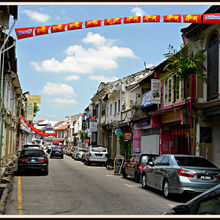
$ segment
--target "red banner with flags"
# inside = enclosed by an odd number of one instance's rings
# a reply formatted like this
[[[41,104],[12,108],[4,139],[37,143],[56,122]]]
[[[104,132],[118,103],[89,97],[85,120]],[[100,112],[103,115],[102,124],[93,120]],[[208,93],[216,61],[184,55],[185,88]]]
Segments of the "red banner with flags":
[[[104,20],[104,24],[105,26],[110,25],[112,25],[121,24],[122,18],[109,18],[111,19],[106,19]]]
[[[210,24],[220,24],[220,13],[216,13],[212,14],[203,14],[203,23]]]
[[[58,133],[46,133],[42,131],[39,130],[33,126],[23,117],[21,113],[20,114],[20,115],[22,119],[30,129],[41,136],[55,136],[56,138],[57,134]]]
[[[101,26],[101,21],[103,20],[89,20],[91,21],[86,21],[85,23],[85,27],[88,28]]]
[[[35,27],[30,27],[28,28],[15,28],[16,36],[17,34],[17,39],[21,39],[35,36],[33,34]]]
[[[82,26],[84,22],[72,22],[74,23],[69,23],[67,26],[68,31],[71,30],[82,29]]]
[[[37,36],[40,35],[48,34],[48,33],[50,26],[38,26],[40,27],[36,27],[35,31],[35,35]]]
[[[147,16],[143,16],[143,22],[160,22],[160,15],[145,15]]]
[[[133,16],[131,17],[126,17],[124,18],[124,22],[125,24],[132,23],[140,23],[141,21],[141,16]]]
[[[52,25],[51,28],[51,33],[61,32],[65,31],[66,24],[60,24],[58,25]]]
[[[164,22],[181,22],[181,15],[180,14],[176,14],[174,15],[167,15],[163,16]]]
[[[187,15],[183,15],[183,22],[186,23],[201,23],[201,16],[202,15],[198,14],[193,15],[189,14]]]

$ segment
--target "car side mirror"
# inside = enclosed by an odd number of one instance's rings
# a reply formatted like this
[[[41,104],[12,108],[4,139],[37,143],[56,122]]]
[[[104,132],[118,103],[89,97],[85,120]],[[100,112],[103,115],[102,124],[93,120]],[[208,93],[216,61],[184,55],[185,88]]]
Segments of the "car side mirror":
[[[154,165],[154,163],[153,162],[149,162],[149,164],[152,168]]]
[[[175,214],[190,214],[189,207],[186,205],[179,205],[173,208],[173,209],[175,212]]]

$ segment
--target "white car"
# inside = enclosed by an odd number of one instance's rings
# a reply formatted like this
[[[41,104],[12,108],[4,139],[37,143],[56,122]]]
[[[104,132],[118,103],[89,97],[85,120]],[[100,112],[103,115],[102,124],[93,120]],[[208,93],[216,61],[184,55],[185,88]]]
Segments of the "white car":
[[[106,154],[108,153],[107,148],[95,145],[91,145],[93,146],[89,146],[87,152],[85,154],[85,159],[84,163],[87,165],[90,165],[92,163],[97,163],[102,164],[104,165],[107,159]]]

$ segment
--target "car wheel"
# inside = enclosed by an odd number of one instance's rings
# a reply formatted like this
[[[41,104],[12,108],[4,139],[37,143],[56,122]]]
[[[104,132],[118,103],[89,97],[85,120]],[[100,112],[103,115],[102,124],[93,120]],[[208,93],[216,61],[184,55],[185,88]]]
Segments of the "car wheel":
[[[61,159],[63,159],[63,156],[61,156]]]
[[[147,189],[148,188],[147,185],[147,179],[145,173],[143,173],[142,178],[141,184],[142,182],[142,188]]]
[[[140,178],[137,173],[136,171],[135,174],[135,182],[139,183],[140,182]]]
[[[122,175],[124,176],[122,177],[126,179],[127,177],[127,175],[124,171]]]
[[[163,185],[163,194],[165,198],[169,198],[170,195],[169,190],[169,184],[167,180],[164,180]]]
[[[91,164],[89,160],[87,160],[87,165],[90,166]]]

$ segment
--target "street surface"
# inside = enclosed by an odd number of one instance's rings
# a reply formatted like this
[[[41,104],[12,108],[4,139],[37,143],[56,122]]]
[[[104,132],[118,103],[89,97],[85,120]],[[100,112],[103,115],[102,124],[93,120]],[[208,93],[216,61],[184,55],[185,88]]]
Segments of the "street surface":
[[[165,211],[175,205],[185,203],[184,198],[180,198],[179,195],[177,199],[167,200],[161,194],[154,190],[146,190],[142,188],[140,183],[136,183],[131,179],[124,179],[120,176],[113,175],[113,171],[109,171],[103,166],[86,166],[80,161],[76,161],[70,157],[65,155],[63,159],[55,158],[49,159],[49,176],[44,176],[39,173],[28,173],[20,176],[15,176],[13,190],[9,197],[6,207],[6,215],[161,215]]]

